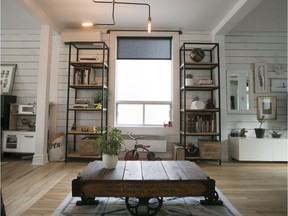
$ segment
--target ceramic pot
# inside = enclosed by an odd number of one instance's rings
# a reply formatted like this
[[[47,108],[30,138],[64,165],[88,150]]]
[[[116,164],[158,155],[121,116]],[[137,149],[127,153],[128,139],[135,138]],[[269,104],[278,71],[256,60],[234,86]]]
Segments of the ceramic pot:
[[[254,128],[256,134],[256,138],[263,138],[265,133],[265,129],[261,128]]]
[[[193,86],[193,79],[189,78],[185,78],[185,86]]]
[[[116,167],[118,160],[118,155],[111,155],[103,154],[102,157],[103,164],[105,169],[114,169]]]

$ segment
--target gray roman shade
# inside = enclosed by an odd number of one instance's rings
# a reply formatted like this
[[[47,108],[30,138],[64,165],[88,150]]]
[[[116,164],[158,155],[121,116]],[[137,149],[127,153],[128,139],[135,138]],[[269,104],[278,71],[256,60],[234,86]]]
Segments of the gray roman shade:
[[[171,60],[171,42],[172,38],[170,37],[117,37],[117,59],[145,59],[149,60],[156,59]]]

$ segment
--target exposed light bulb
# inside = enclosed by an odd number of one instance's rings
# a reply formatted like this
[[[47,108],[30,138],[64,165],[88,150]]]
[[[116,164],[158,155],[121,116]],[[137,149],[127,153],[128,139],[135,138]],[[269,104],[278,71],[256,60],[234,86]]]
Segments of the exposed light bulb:
[[[89,27],[93,26],[93,23],[89,22],[86,22],[82,23],[82,26],[85,27]]]
[[[148,20],[148,33],[151,33],[151,17],[149,15]]]

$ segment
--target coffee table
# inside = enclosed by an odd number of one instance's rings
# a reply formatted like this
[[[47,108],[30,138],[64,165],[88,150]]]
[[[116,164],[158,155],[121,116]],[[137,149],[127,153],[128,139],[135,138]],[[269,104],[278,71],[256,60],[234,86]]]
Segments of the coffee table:
[[[151,216],[157,214],[161,208],[163,201],[163,197],[169,197],[178,196],[182,197],[189,196],[203,196],[204,198],[200,204],[221,205],[224,203],[219,199],[215,186],[215,181],[205,174],[194,162],[186,161],[170,161],[118,161],[116,169],[108,170],[104,168],[102,161],[95,161],[88,164],[72,182],[72,197],[81,197],[81,201],[77,201],[77,205],[84,205],[97,204],[98,202],[94,197],[125,197],[125,203],[128,210],[132,215],[146,215]]]

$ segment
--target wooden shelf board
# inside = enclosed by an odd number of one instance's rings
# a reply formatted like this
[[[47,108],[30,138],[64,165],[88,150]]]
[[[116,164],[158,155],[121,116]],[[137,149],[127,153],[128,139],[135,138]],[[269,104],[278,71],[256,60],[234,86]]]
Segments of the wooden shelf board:
[[[102,109],[90,108],[69,108],[70,111],[107,111],[107,109],[106,108]]]
[[[197,85],[193,86],[185,86],[185,87],[183,86],[179,89],[182,91],[184,90],[189,91],[210,91],[219,89],[219,86],[211,85]]]
[[[209,62],[200,62],[198,63],[194,62],[192,63],[185,63],[185,64],[183,63],[180,67],[182,70],[185,66],[186,71],[188,69],[190,69],[208,70],[216,68],[218,65],[217,63]]]
[[[76,152],[69,152],[67,155],[68,158],[91,158],[100,159],[101,157],[101,155],[97,156],[86,156],[80,155],[80,152],[78,151],[74,151]]]
[[[101,88],[107,89],[108,87],[106,85],[102,86],[103,85],[98,85],[88,84],[90,85],[84,84],[72,84],[68,86],[75,89],[103,89]]]
[[[81,61],[83,62],[79,61],[81,62],[77,61],[72,61],[70,64],[75,67],[87,67],[98,68],[102,68],[104,65],[107,69],[108,65],[105,63],[103,64],[102,62],[90,61]]]
[[[217,132],[203,132],[195,133],[197,132],[194,133],[186,132],[186,136],[217,136],[221,135]],[[184,135],[184,132],[182,131],[179,132]]]
[[[191,113],[189,112],[197,112],[201,113],[206,112],[219,112],[220,111],[219,108],[214,108],[216,109],[184,109],[186,110],[182,109],[181,108],[181,112],[185,112],[184,111]]]

